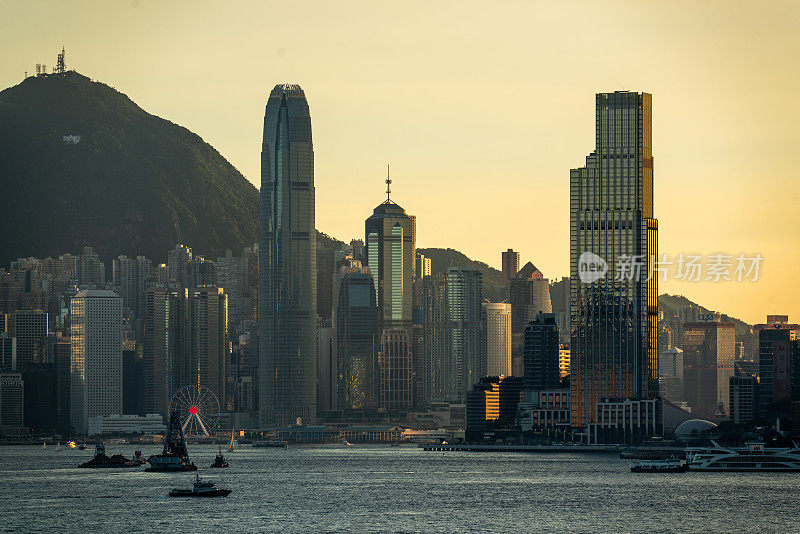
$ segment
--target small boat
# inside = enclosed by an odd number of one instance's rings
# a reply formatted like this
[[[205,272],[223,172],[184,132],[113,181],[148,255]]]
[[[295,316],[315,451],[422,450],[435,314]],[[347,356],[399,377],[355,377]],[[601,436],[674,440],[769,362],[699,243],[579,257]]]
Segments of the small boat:
[[[353,446],[353,444],[348,441],[349,440],[343,439],[341,444],[344,446]]]
[[[638,473],[679,473],[688,471],[688,465],[684,460],[677,458],[672,458],[668,459],[652,460],[644,459],[632,460],[631,472]]]
[[[47,446],[46,447],[46,443],[43,439],[42,449],[45,450],[46,450]]]
[[[81,450],[85,450],[86,448],[86,443],[81,442],[81,443],[78,444],[78,449]]]
[[[75,441],[69,441],[68,444],[67,444],[70,449],[74,449],[78,446],[77,445]]]
[[[58,452],[59,452],[63,449],[62,448],[60,441],[58,441],[56,446],[54,450]]]
[[[230,441],[228,445],[228,452],[234,452],[236,447],[236,443],[234,439],[234,429],[232,429],[231,434]]]
[[[210,467],[213,468],[226,468],[230,466],[222,453],[221,447],[219,453],[216,455],[215,460]]]
[[[197,475],[192,489],[180,488],[173,489],[169,494],[170,497],[224,497],[229,495],[232,490],[215,488],[215,484],[211,482],[202,481],[198,475]]]

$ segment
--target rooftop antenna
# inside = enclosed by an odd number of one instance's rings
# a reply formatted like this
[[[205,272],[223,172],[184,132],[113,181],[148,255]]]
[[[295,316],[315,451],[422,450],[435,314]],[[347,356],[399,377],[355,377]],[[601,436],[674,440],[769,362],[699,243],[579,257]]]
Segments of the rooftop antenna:
[[[388,162],[387,164],[387,178],[385,181],[386,185],[387,183],[387,188],[386,192],[387,194],[387,203],[390,202],[390,186],[392,182],[389,171],[390,169]]]

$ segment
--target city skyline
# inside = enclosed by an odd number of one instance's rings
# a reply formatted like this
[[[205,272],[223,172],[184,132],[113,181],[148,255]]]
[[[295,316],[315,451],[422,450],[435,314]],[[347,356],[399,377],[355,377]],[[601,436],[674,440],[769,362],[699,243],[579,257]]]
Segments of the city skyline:
[[[7,86],[17,83],[35,60],[46,61],[61,44],[66,45],[71,64],[81,72],[121,88],[147,110],[195,130],[256,184],[258,164],[252,135],[258,128],[258,108],[276,79],[301,81],[316,111],[317,171],[323,178],[318,193],[317,228],[344,241],[360,235],[361,213],[381,191],[385,161],[393,162],[394,196],[421,220],[419,247],[450,247],[499,268],[501,251],[512,246],[554,281],[568,272],[568,220],[563,209],[569,196],[565,170],[576,166],[593,133],[585,120],[593,93],[626,88],[651,92],[655,99],[656,205],[661,221],[660,250],[669,254],[760,253],[766,258],[758,283],[695,283],[670,280],[660,284],[662,292],[679,294],[752,323],[770,312],[800,315],[800,305],[792,291],[784,291],[800,253],[793,245],[791,225],[798,194],[772,195],[791,172],[791,130],[800,109],[789,97],[779,113],[756,102],[792,94],[798,83],[779,68],[798,50],[787,23],[798,7],[776,3],[766,10],[742,9],[719,18],[714,6],[682,5],[691,16],[678,19],[662,6],[645,6],[610,19],[614,10],[577,3],[560,12],[540,6],[514,6],[502,21],[512,26],[528,24],[537,29],[530,44],[515,39],[462,41],[482,24],[490,37],[504,29],[497,14],[465,10],[451,15],[436,6],[410,37],[395,32],[412,14],[398,8],[397,21],[380,19],[390,29],[381,35],[366,30],[379,14],[367,8],[347,20],[321,7],[309,20],[308,32],[316,30],[332,44],[328,52],[309,48],[277,26],[265,36],[242,41],[235,37],[238,17],[215,17],[212,9],[191,13],[188,28],[170,30],[194,43],[193,33],[215,23],[226,37],[218,47],[177,59],[184,50],[167,48],[164,57],[151,63],[127,59],[147,57],[152,45],[131,38],[145,23],[155,23],[156,36],[182,7],[119,6],[75,20],[73,31],[65,23],[53,28],[53,42],[21,36],[18,29],[8,28],[10,46],[0,52],[0,79]],[[603,70],[584,53],[600,32],[588,23],[598,18],[619,34],[619,44],[640,42],[642,50],[623,50],[621,62]],[[538,205],[535,217],[551,221],[549,233],[529,232],[515,222],[525,197],[509,193],[530,188],[553,201]],[[115,36],[110,50],[91,49],[89,43],[105,35],[102,22],[113,16],[125,18],[131,27]],[[371,46],[358,51],[324,25],[331,17]],[[28,19],[47,29],[42,5],[16,8],[21,29]],[[499,119],[489,108],[495,100],[519,102],[516,115]],[[463,213],[505,204],[489,218],[468,218]],[[431,58],[421,60],[413,36],[427,37]],[[358,71],[339,57],[363,58],[369,73]],[[570,31],[572,45],[556,38],[568,23],[584,31]],[[271,52],[257,56],[264,68],[246,69],[255,59],[251,46]],[[294,8],[279,6],[274,19],[290,20]],[[445,194],[464,210],[437,208]],[[174,91],[188,82],[198,87],[188,95]],[[470,60],[486,66],[486,73],[467,69]],[[482,187],[488,176],[494,184],[500,178],[505,187]],[[657,17],[668,22],[654,28],[646,22]],[[735,39],[742,33],[757,35],[753,42]],[[209,66],[220,72],[213,80],[204,75]],[[66,19],[78,18],[76,9],[65,14]],[[486,145],[486,128],[496,133]],[[495,98],[482,97],[490,86]],[[236,98],[221,106],[230,93]]]

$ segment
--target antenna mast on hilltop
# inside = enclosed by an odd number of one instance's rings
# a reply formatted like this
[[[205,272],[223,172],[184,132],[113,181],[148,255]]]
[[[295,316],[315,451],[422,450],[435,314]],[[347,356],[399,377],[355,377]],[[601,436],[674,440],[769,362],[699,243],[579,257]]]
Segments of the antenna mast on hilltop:
[[[58,54],[57,59],[57,65],[53,73],[63,74],[66,70],[65,57],[65,50],[62,45],[62,51]]]

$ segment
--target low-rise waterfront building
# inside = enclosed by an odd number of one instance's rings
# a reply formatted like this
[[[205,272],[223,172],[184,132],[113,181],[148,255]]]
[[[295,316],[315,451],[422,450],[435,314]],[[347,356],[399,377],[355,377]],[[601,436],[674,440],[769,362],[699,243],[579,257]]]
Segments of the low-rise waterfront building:
[[[165,434],[167,429],[164,423],[163,418],[160,414],[148,414],[144,416],[111,414],[111,415],[89,417],[87,435],[116,434],[157,434],[161,435]]]

